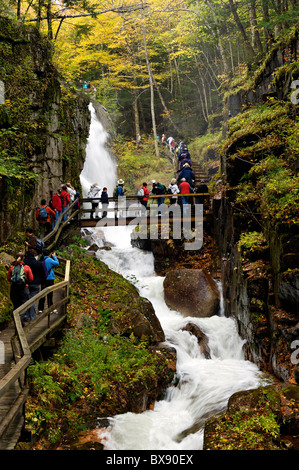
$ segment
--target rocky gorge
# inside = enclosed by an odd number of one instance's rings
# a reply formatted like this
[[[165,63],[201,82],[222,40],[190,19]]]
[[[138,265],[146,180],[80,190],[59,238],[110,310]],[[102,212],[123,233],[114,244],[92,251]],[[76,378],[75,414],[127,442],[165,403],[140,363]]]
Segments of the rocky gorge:
[[[210,311],[204,315],[215,315],[219,306],[219,295],[213,279],[221,280],[225,315],[236,319],[239,333],[245,340],[245,355],[275,380],[275,385],[264,391],[245,392],[231,398],[227,415],[208,423],[206,429],[205,448],[235,448],[240,435],[223,426],[238,416],[242,421],[246,415],[250,417],[249,428],[254,429],[255,416],[263,417],[270,402],[271,443],[261,443],[261,448],[297,448],[298,422],[298,370],[293,346],[298,338],[298,225],[292,212],[286,223],[267,214],[259,199],[250,200],[244,190],[244,200],[238,199],[238,192],[243,190],[243,182],[252,182],[255,196],[261,188],[258,173],[252,171],[252,154],[259,165],[271,154],[284,156],[289,169],[296,172],[298,162],[292,153],[291,140],[298,109],[288,101],[290,82],[298,77],[296,69],[283,61],[283,50],[288,47],[296,55],[299,43],[295,34],[274,50],[257,76],[258,92],[253,94],[251,83],[227,97],[225,115],[229,111],[240,120],[240,113],[244,122],[243,129],[236,128],[236,120],[229,124],[224,120],[224,143],[219,152],[225,189],[221,198],[211,198],[211,217],[206,230],[203,249],[196,253],[188,254],[182,250],[182,240],[135,241],[133,245],[153,251],[157,274],[165,275],[165,298],[171,306],[190,304],[186,314],[195,313],[194,305],[202,306],[205,296],[198,291],[195,277],[206,270],[212,295]],[[35,208],[42,196],[48,197],[63,181],[70,180],[77,187],[85,156],[84,151],[89,128],[88,97],[63,85],[51,63],[49,45],[41,40],[35,30],[19,27],[16,31],[3,24],[0,44],[7,64],[13,52],[16,60],[6,67],[6,78],[13,77],[6,91],[6,105],[1,108],[2,138],[10,152],[6,158],[15,159],[18,152],[25,158],[15,173],[8,174],[3,170],[1,176],[1,239],[3,243],[14,237],[15,232],[34,222]],[[71,257],[74,267],[70,325],[81,333],[88,328],[104,339],[103,327],[112,337],[124,339],[129,349],[142,350],[151,367],[131,388],[121,381],[111,380],[101,399],[100,411],[102,415],[130,410],[138,412],[150,407],[172,380],[175,369],[175,352],[163,347],[164,334],[149,302],[139,297],[135,288],[94,260],[94,253],[74,255],[78,241],[69,239],[73,249],[64,253]],[[51,404],[52,417],[47,422],[53,434],[56,428],[68,433],[68,423],[79,424],[94,424],[98,402],[90,376],[84,376],[84,388],[76,389],[78,384],[69,369],[53,362],[45,375],[53,383],[62,379],[61,395],[54,398]],[[31,426],[40,411],[38,392],[39,385],[32,389],[32,396],[28,406],[28,418]],[[210,351],[204,334],[191,323],[185,329],[196,336],[207,359]],[[183,291],[178,289],[181,274],[197,297],[192,299],[185,283]],[[264,106],[254,127],[247,132],[256,108]],[[278,142],[272,127],[273,121],[287,136]],[[242,234],[260,234],[263,220],[263,237],[254,236],[246,243]],[[259,422],[252,440],[265,431]],[[18,85],[23,80],[27,83],[21,95],[18,91]],[[244,201],[250,206],[246,213],[239,210]],[[145,341],[149,343],[150,359],[143,347]],[[3,267],[3,291],[8,299]],[[108,118],[99,105],[102,120]],[[48,434],[46,448],[53,446]],[[279,441],[279,434],[292,438]],[[73,386],[78,395],[68,394]],[[65,407],[61,407],[61,396],[65,399]],[[37,434],[45,430],[36,426]],[[259,167],[262,175],[268,169]],[[103,363],[109,359],[104,352]],[[31,138],[23,140],[27,132]],[[271,102],[276,97],[280,104]],[[90,448],[94,441],[88,440]],[[20,60],[24,66],[21,71]],[[36,87],[37,76],[40,80]]]

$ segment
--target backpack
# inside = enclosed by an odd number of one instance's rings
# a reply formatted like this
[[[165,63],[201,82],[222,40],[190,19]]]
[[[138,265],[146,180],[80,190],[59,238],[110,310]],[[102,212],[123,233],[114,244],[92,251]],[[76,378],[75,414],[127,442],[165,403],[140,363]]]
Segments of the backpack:
[[[11,279],[11,283],[15,284],[19,286],[25,286],[26,282],[25,274],[24,265],[23,265],[18,264],[13,267]]]
[[[166,187],[163,185],[159,183],[157,183],[157,187],[159,191],[159,194],[165,194],[166,192]]]
[[[118,185],[116,193],[118,197],[119,196],[123,195],[123,189],[120,185],[119,187]]]
[[[46,280],[49,274],[49,270],[48,272],[45,262],[45,260],[41,260],[41,261],[43,268],[45,277],[45,281]]]
[[[36,242],[37,240],[36,247],[36,251],[40,253],[42,253],[45,247],[45,246],[44,242],[40,239],[36,237]]]
[[[48,214],[46,208],[46,206],[42,207],[39,208],[38,220],[41,221],[46,221],[48,218]]]
[[[137,193],[137,194],[139,197],[143,197],[144,196],[144,192],[143,188],[140,188]]]

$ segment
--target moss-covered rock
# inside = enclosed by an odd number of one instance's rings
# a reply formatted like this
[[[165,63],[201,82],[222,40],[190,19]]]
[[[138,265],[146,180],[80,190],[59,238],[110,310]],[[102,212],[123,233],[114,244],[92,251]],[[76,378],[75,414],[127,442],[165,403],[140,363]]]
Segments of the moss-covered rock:
[[[209,420],[205,426],[204,441],[204,450],[275,450],[298,449],[298,387],[293,385],[284,386],[276,385],[272,385],[254,390],[243,391],[235,393],[229,400],[227,412],[223,416]]]

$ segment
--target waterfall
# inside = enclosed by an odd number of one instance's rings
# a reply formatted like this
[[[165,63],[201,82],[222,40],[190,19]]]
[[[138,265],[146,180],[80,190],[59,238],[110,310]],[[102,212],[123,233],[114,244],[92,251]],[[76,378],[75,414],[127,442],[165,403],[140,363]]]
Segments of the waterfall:
[[[86,197],[91,185],[96,183],[100,186],[101,190],[107,186],[108,194],[111,198],[116,183],[116,165],[105,145],[108,138],[108,134],[101,123],[98,119],[93,105],[90,102],[89,107],[91,115],[90,131],[86,149],[86,158],[84,166],[80,176],[83,197]]]
[[[244,359],[243,352],[244,341],[238,335],[235,323],[231,318],[224,317],[221,309],[218,315],[208,318],[183,317],[179,312],[169,309],[164,301],[163,284],[164,277],[155,275],[153,253],[143,251],[131,246],[132,225],[123,227],[104,227],[105,239],[113,245],[111,250],[99,250],[96,255],[111,269],[121,274],[129,280],[133,279],[140,295],[150,300],[165,334],[167,344],[176,349],[177,355],[176,385],[172,385],[166,390],[164,399],[157,401],[153,409],[137,414],[130,412],[110,418],[110,427],[103,431],[99,431],[107,450],[202,450],[204,423],[208,417],[223,412],[226,408],[229,397],[237,391],[256,388],[262,384],[261,374],[256,365]],[[97,171],[105,183],[116,172],[111,170],[112,161],[101,147],[104,137],[93,133],[104,133],[97,122],[92,121],[90,136],[87,148],[87,163],[83,170],[82,185],[93,181]],[[197,343],[197,339],[183,328],[190,321],[199,326],[208,338],[211,358],[207,359],[202,355]],[[93,112],[92,119],[98,120]]]

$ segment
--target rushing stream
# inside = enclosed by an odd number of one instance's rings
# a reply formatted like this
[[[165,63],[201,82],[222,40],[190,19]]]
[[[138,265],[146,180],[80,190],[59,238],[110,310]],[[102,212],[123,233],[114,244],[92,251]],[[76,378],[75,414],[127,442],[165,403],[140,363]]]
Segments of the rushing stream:
[[[103,231],[106,239],[112,244],[112,250],[98,250],[97,255],[111,269],[118,272],[135,284],[142,296],[150,300],[161,323],[168,344],[177,350],[177,383],[166,390],[164,399],[155,403],[154,409],[138,414],[130,412],[110,418],[111,426],[101,433],[107,450],[202,450],[203,440],[203,424],[208,417],[223,412],[226,408],[229,397],[237,391],[255,388],[262,384],[262,376],[256,365],[244,359],[243,352],[244,341],[239,337],[233,319],[223,317],[221,309],[218,315],[208,318],[183,317],[180,313],[169,309],[164,301],[163,286],[164,278],[155,274],[152,253],[143,251],[131,246],[131,238],[132,227],[108,227],[94,230],[93,239],[101,246]],[[89,189],[89,185],[96,181],[107,186],[112,194],[116,171],[113,161],[105,148],[105,132],[96,117],[91,106],[92,120],[87,150],[86,163],[81,176],[83,193]],[[196,337],[181,329],[190,321],[197,325],[208,336],[211,359],[207,359],[201,354]]]

